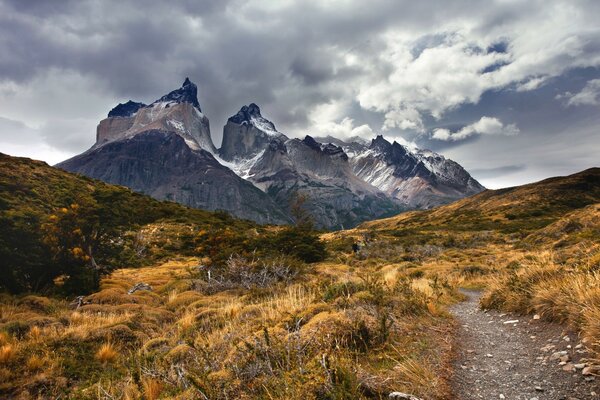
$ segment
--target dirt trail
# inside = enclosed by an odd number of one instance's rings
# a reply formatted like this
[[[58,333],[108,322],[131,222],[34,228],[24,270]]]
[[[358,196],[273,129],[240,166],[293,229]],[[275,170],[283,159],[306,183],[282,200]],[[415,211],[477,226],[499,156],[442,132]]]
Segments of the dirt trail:
[[[451,382],[455,398],[462,400],[476,399],[539,400],[546,400],[600,399],[600,377],[584,376],[581,369],[586,354],[575,335],[563,331],[563,327],[533,319],[531,316],[519,316],[491,311],[480,311],[478,304],[481,293],[472,291],[463,291],[468,300],[454,306],[451,311],[459,322],[457,342],[457,357],[454,363],[454,375]],[[564,368],[573,370],[566,372]]]

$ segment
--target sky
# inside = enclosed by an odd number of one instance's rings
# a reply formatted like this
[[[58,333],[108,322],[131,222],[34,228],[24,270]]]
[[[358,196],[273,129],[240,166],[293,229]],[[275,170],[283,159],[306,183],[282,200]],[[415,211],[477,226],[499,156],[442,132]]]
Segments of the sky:
[[[181,85],[186,76],[198,85],[199,103],[210,121],[213,140],[219,146],[225,121],[244,105],[254,101],[281,132],[293,137],[333,135],[344,138],[359,136],[369,140],[379,133],[403,144],[430,149],[458,162],[487,188],[513,186],[600,165],[600,1],[582,0],[422,0],[418,1],[348,0],[232,0],[132,1],[66,0],[62,1],[0,0],[0,152],[39,159],[53,164],[87,150],[94,142],[97,123],[118,103],[131,100],[149,103]]]

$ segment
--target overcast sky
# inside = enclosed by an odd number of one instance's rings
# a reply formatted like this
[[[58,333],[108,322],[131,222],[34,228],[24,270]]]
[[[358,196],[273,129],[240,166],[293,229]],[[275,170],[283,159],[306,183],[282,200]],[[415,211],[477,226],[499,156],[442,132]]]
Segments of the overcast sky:
[[[389,1],[376,0],[170,1],[102,1],[80,0],[66,1],[0,0],[0,152],[31,157],[55,163],[86,150],[94,143],[96,125],[115,104],[131,99],[148,103],[181,85],[186,75],[198,85],[200,103],[211,124],[213,139],[219,146],[225,121],[243,105],[255,101],[279,130],[291,136],[322,135],[372,137],[377,134],[439,152],[463,165],[479,182],[491,188],[520,184],[600,165],[600,1],[471,0]]]

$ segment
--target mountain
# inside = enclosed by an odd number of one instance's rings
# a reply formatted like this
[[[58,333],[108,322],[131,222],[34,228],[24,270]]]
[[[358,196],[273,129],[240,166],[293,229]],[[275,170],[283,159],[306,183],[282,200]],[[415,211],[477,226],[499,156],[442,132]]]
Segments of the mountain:
[[[362,140],[352,139],[346,142],[329,137],[318,139],[326,143],[331,141],[342,147],[350,157],[350,164],[355,175],[376,187],[401,204],[408,208],[427,209],[481,192],[485,188],[469,175],[459,164],[436,153],[426,150],[411,150],[395,142],[391,143],[381,136],[378,136],[369,144]]]
[[[391,143],[379,136],[369,142],[358,137],[345,141],[331,137],[315,138],[308,135],[303,139],[291,138],[278,131],[274,123],[263,116],[260,107],[254,103],[244,106],[225,123],[221,148],[217,150],[212,141],[208,117],[203,114],[198,98],[198,87],[187,78],[181,87],[148,104],[130,100],[114,107],[98,125],[96,143],[84,153],[58,164],[60,168],[112,183],[126,186],[159,199],[171,200],[193,207],[211,210],[225,210],[236,216],[261,223],[284,224],[293,221],[292,205],[302,200],[304,213],[309,214],[317,227],[339,229],[352,227],[364,221],[393,215],[409,209],[434,207],[483,191],[483,187],[458,164],[430,151],[412,150],[395,142]]]
[[[322,145],[310,136],[301,139],[291,139],[276,130],[275,125],[261,115],[259,107],[255,104],[242,107],[238,113],[230,118],[224,128],[223,135],[223,145],[220,150],[220,155],[224,160],[228,160],[232,169],[274,198],[278,204],[290,204],[299,196],[306,198],[305,208],[309,210],[312,218],[318,226],[338,229],[353,226],[362,221],[399,212],[403,209],[378,189],[357,177],[353,172],[347,156],[342,148],[332,144]]]
[[[56,166],[65,170],[78,173],[110,183],[122,185],[162,200],[172,200],[192,207],[210,210],[225,210],[238,217],[265,223],[283,224],[291,221],[284,211],[266,194],[219,162],[215,158],[216,151],[211,138],[208,118],[202,113],[197,97],[197,87],[187,77],[181,88],[168,93],[149,105],[130,101],[116,106],[98,126],[96,143],[87,151]]]

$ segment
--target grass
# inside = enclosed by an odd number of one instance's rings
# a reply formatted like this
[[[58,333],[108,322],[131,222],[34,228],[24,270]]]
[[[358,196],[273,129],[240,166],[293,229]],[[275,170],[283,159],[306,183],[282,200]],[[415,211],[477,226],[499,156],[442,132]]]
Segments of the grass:
[[[169,398],[178,396],[218,398],[359,398],[379,398],[394,390],[409,390],[417,394],[442,398],[445,390],[441,377],[435,378],[436,385],[432,390],[431,379],[444,366],[443,355],[450,351],[445,345],[449,317],[440,312],[443,302],[451,302],[455,294],[450,287],[434,289],[435,283],[427,278],[409,279],[401,265],[377,264],[359,270],[346,264],[328,262],[313,265],[291,282],[272,282],[269,287],[235,288],[213,292],[192,290],[199,278],[189,273],[190,266],[197,265],[198,259],[188,258],[143,268],[117,270],[102,280],[100,291],[87,297],[93,302],[72,311],[68,302],[49,297],[45,307],[16,297],[4,297],[0,330],[4,332],[0,364],[9,366],[6,383],[0,386],[0,393],[30,396],[62,396],[68,398],[93,398],[105,392],[116,398]],[[149,283],[154,291],[126,294],[127,289],[139,281]],[[19,339],[5,330],[17,320],[27,325]],[[46,379],[44,388],[30,384],[43,369]],[[357,290],[333,290],[355,281]],[[435,327],[440,330],[424,330],[422,326]],[[14,302],[21,303],[18,310],[11,306]]]
[[[140,228],[147,255],[145,267],[119,268],[102,278],[99,290],[85,297],[86,303],[75,310],[68,299],[42,294],[0,295],[0,398],[127,399],[207,398],[214,399],[382,399],[393,391],[407,392],[426,399],[452,399],[448,384],[454,323],[446,308],[461,299],[457,287],[484,287],[483,307],[537,314],[548,320],[569,324],[585,338],[586,345],[600,359],[600,221],[598,204],[588,205],[591,194],[575,204],[571,195],[563,196],[554,208],[548,205],[552,190],[566,188],[556,180],[542,183],[543,205],[532,187],[489,193],[432,211],[408,213],[347,231],[323,234],[330,255],[324,262],[288,264],[289,258],[270,259],[267,264],[260,255],[233,258],[210,275],[198,265],[211,266],[211,259],[196,257],[190,247],[191,221],[155,221]],[[142,281],[153,288],[129,294],[129,289]],[[589,174],[569,179],[571,186],[585,183]],[[354,255],[351,245],[357,241],[367,242],[360,252]]]

